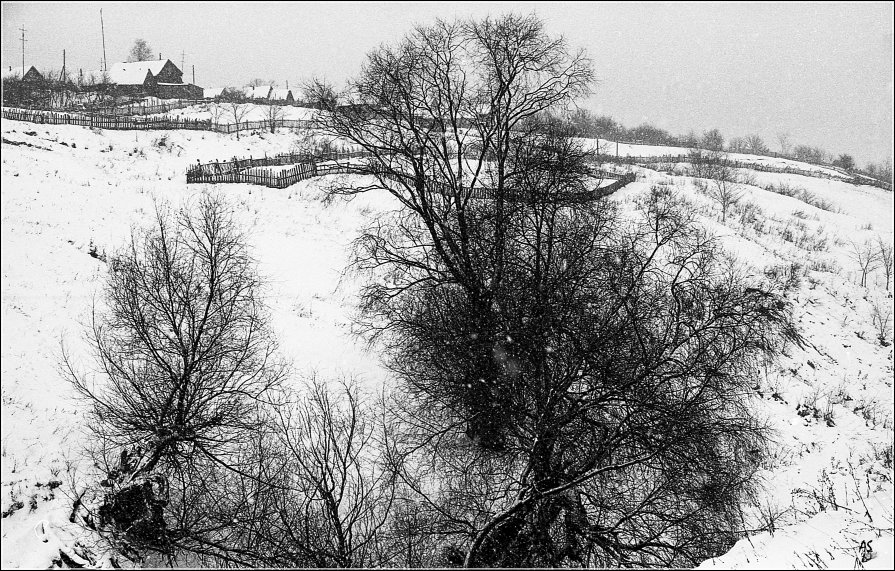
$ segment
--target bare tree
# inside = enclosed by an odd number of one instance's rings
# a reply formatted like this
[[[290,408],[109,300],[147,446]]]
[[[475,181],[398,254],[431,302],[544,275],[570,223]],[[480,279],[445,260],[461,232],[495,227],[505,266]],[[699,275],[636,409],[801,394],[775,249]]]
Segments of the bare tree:
[[[373,273],[362,295],[362,329],[381,346],[403,389],[390,407],[397,433],[388,454],[402,491],[402,514],[417,514],[388,526],[393,533],[406,528],[407,550],[396,561],[411,561],[422,552],[436,559],[428,564],[507,565],[689,564],[728,548],[736,538],[740,502],[763,450],[764,433],[744,400],[752,368],[761,357],[774,355],[783,341],[797,338],[785,300],[725,266],[712,240],[696,228],[670,193],[658,188],[642,206],[644,221],[629,233],[617,225],[611,204],[598,200],[588,152],[545,115],[587,92],[593,76],[586,58],[547,34],[537,17],[507,16],[475,22],[442,22],[417,28],[398,45],[373,51],[360,75],[320,119],[325,131],[374,155],[356,171],[371,177],[334,182],[331,192],[349,194],[382,187],[407,207],[374,221],[357,242],[355,268]]]
[[[701,140],[701,144],[703,148],[714,151],[719,151],[723,150],[724,144],[724,138],[718,129],[712,129],[704,133]]]
[[[748,151],[748,147],[747,140],[742,137],[734,137],[729,140],[728,146],[728,151],[735,153],[744,153]]]
[[[210,115],[211,120],[214,125],[218,125],[225,112],[225,106],[218,100],[209,103],[208,108]]]
[[[393,404],[403,430],[393,454],[397,474],[418,500],[414,511],[432,522],[430,536],[450,537],[435,565],[464,563],[469,566],[646,565],[683,565],[723,551],[737,539],[740,497],[748,491],[765,435],[743,397],[751,372],[767,352],[773,356],[784,339],[797,339],[784,301],[723,263],[711,238],[698,229],[668,189],[658,188],[641,206],[642,224],[629,232],[618,227],[607,203],[571,205],[548,201],[531,202],[514,211],[507,265],[512,269],[493,299],[501,334],[489,344],[494,364],[484,371],[476,358],[478,311],[460,289],[422,283],[390,310],[401,319],[392,328],[388,364],[405,383],[408,398]],[[539,179],[552,185],[561,179]]]
[[[175,213],[158,206],[153,228],[135,232],[126,248],[111,257],[104,293],[104,309],[95,311],[88,338],[100,371],[94,375],[79,374],[66,352],[62,370],[85,405],[85,415],[97,447],[97,464],[106,467],[106,490],[91,525],[118,530],[129,545],[165,552],[185,536],[201,501],[209,501],[207,480],[231,478],[214,470],[223,467],[235,473],[249,472],[244,452],[263,423],[257,411],[282,378],[283,369],[273,357],[276,345],[268,328],[266,312],[257,294],[260,285],[252,258],[226,204],[216,196],[204,195]]]
[[[337,91],[334,86],[318,78],[314,78],[305,82],[301,87],[302,101],[303,105],[309,105],[323,109],[335,109],[341,104],[340,95]]]
[[[840,154],[836,159],[832,161],[833,164],[842,168],[848,171],[854,170],[855,166],[855,162],[853,157],[848,154]]]
[[[769,153],[769,149],[761,137],[757,134],[750,134],[745,138],[746,147],[749,153],[760,155],[764,155]]]
[[[721,161],[713,166],[711,170],[709,183],[707,187],[707,194],[720,207],[722,215],[722,223],[726,223],[726,217],[729,209],[740,201],[743,195],[743,191],[740,184],[737,170],[724,161]]]
[[[128,62],[136,62],[152,60],[156,59],[155,55],[151,46],[142,38],[137,38],[134,42],[127,59]]]
[[[892,162],[891,157],[887,157],[883,163],[879,166],[878,171],[879,176],[882,180],[891,184],[893,183],[893,175]]]
[[[223,90],[220,100],[234,122],[237,139],[239,141],[240,124],[248,114],[251,108],[249,103],[244,93],[237,89],[228,89]]]
[[[886,282],[886,291],[889,291],[891,281],[893,266],[893,244],[885,242],[881,235],[877,238],[878,254],[879,262],[884,272]]]
[[[791,148],[791,135],[787,132],[779,132],[776,137],[780,150],[781,154],[786,155],[790,154]]]
[[[507,16],[478,22],[439,22],[428,28],[418,27],[397,47],[384,47],[370,54],[364,71],[337,103],[330,103],[317,122],[323,130],[374,155],[369,164],[357,166],[357,172],[371,174],[377,181],[373,186],[342,188],[340,192],[358,192],[374,188],[386,188],[425,225],[437,253],[446,259],[448,276],[473,291],[482,305],[489,305],[489,291],[501,280],[502,268],[499,261],[492,275],[484,275],[475,267],[474,252],[478,247],[464,230],[477,186],[493,187],[497,221],[495,232],[502,233],[508,205],[508,186],[514,175],[509,166],[512,139],[520,135],[526,121],[587,92],[593,76],[589,61],[582,52],[570,53],[564,40],[551,38],[543,31],[543,23],[535,17]],[[316,98],[322,105],[332,91],[320,84],[312,92],[326,96]],[[501,257],[498,239],[494,256]],[[527,47],[520,53],[520,43]]]
[[[722,215],[722,223],[726,223],[726,217],[729,209],[741,200],[743,192],[740,182],[740,176],[737,170],[730,164],[726,154],[720,151],[705,151],[694,148],[689,155],[692,175],[697,178],[709,179],[705,182],[698,181],[700,189],[720,207]]]
[[[806,145],[796,145],[793,149],[793,154],[796,159],[806,162],[813,163],[823,163],[827,157],[827,153],[823,149]]]
[[[277,82],[272,80],[267,80],[260,78],[255,78],[246,84],[250,87],[265,86],[277,87]]]
[[[862,244],[852,241],[849,256],[858,266],[861,274],[860,283],[861,287],[866,287],[867,276],[880,266],[880,252],[876,250],[870,242],[866,241]]]
[[[265,119],[272,133],[275,133],[277,128],[282,125],[284,114],[283,106],[270,101],[265,107]]]

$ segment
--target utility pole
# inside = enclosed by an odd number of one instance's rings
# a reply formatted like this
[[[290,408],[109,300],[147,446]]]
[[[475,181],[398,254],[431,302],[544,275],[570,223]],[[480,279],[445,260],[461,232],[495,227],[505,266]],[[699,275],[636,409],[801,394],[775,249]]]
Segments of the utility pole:
[[[21,37],[22,49],[22,72],[23,79],[26,72],[25,67],[25,44],[26,40],[25,37],[25,32],[26,30],[23,24],[20,30],[22,33]]]
[[[195,85],[195,65],[192,65],[192,84]]]
[[[22,33],[21,39],[22,45],[22,68],[21,72],[22,76],[21,78],[22,80],[19,84],[19,98],[20,102],[24,102],[25,96],[25,84],[24,80],[26,72],[25,67],[25,31],[24,23],[20,29]]]
[[[181,58],[181,64],[180,68],[182,72],[184,70],[185,62],[185,53],[182,49]]]
[[[106,51],[104,31],[104,24],[102,12],[102,8],[100,9],[101,23],[102,42],[103,48],[103,71],[107,71],[107,62]]]
[[[63,63],[61,75],[60,79],[64,81],[65,80],[66,68],[66,51],[64,48],[63,53]]]

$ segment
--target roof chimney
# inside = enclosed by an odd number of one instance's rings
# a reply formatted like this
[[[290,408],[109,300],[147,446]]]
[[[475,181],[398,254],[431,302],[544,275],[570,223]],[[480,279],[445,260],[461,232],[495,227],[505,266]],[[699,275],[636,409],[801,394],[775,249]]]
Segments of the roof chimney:
[[[159,60],[163,59],[162,58],[162,54],[160,52],[159,54]]]

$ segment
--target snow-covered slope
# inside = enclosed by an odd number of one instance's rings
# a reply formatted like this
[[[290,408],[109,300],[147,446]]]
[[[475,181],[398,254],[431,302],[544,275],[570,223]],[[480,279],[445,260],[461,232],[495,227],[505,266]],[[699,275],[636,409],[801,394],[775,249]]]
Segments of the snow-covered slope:
[[[829,179],[756,172],[742,203],[723,225],[713,204],[697,191],[691,178],[637,168],[639,180],[611,197],[624,205],[658,181],[671,184],[690,201],[729,249],[758,272],[799,262],[806,273],[793,297],[809,346],[796,349],[755,382],[755,404],[776,431],[774,454],[763,473],[765,488],[746,526],[754,530],[774,520],[774,533],[759,531],[704,567],[851,566],[862,541],[870,541],[875,557],[861,564],[869,568],[890,568],[893,562],[892,515],[892,345],[881,346],[870,317],[874,306],[891,309],[879,271],[871,275],[868,289],[857,286],[857,268],[849,256],[852,241],[893,240],[893,193]],[[106,268],[101,258],[125,242],[133,225],[147,224],[156,199],[177,204],[207,187],[184,183],[187,165],[200,161],[289,151],[302,136],[289,133],[231,136],[199,132],[100,132],[74,126],[48,126],[3,120],[2,175],[2,463],[0,499],[3,567],[49,566],[64,551],[70,559],[86,557],[84,533],[68,521],[72,496],[83,473],[79,411],[58,371],[62,343],[86,367],[90,362],[81,334]],[[317,179],[282,190],[240,185],[216,186],[236,207],[268,283],[266,293],[283,353],[299,374],[315,370],[324,376],[353,375],[374,388],[388,381],[379,359],[349,332],[358,282],[344,273],[350,242],[373,211],[398,207],[387,193],[371,193],[347,202],[323,203]],[[783,183],[802,187],[825,202],[824,209],[762,188]]]

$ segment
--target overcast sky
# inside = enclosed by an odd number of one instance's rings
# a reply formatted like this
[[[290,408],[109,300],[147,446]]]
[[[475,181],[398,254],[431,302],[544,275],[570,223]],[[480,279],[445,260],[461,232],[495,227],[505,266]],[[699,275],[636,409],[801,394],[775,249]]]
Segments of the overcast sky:
[[[821,146],[830,151],[852,153],[860,164],[893,155],[893,4],[889,2],[820,4],[787,2],[730,4],[726,3],[464,3],[187,3],[102,3],[108,62],[124,61],[135,37],[145,38],[153,49],[180,66],[185,51],[184,79],[189,82],[194,64],[198,86],[241,85],[257,77],[293,86],[314,75],[339,83],[356,72],[369,49],[398,39],[415,23],[430,23],[436,18],[494,15],[509,11],[535,12],[545,20],[551,33],[565,35],[573,46],[585,47],[593,59],[600,84],[585,106],[632,126],[647,121],[676,134],[718,127],[727,138],[757,132],[776,150],[775,133],[788,131],[795,142]],[[61,68],[64,48],[69,69],[98,69],[103,55],[99,4],[87,3],[2,3],[2,65],[21,65],[21,26],[25,25],[25,62],[40,69]]]

